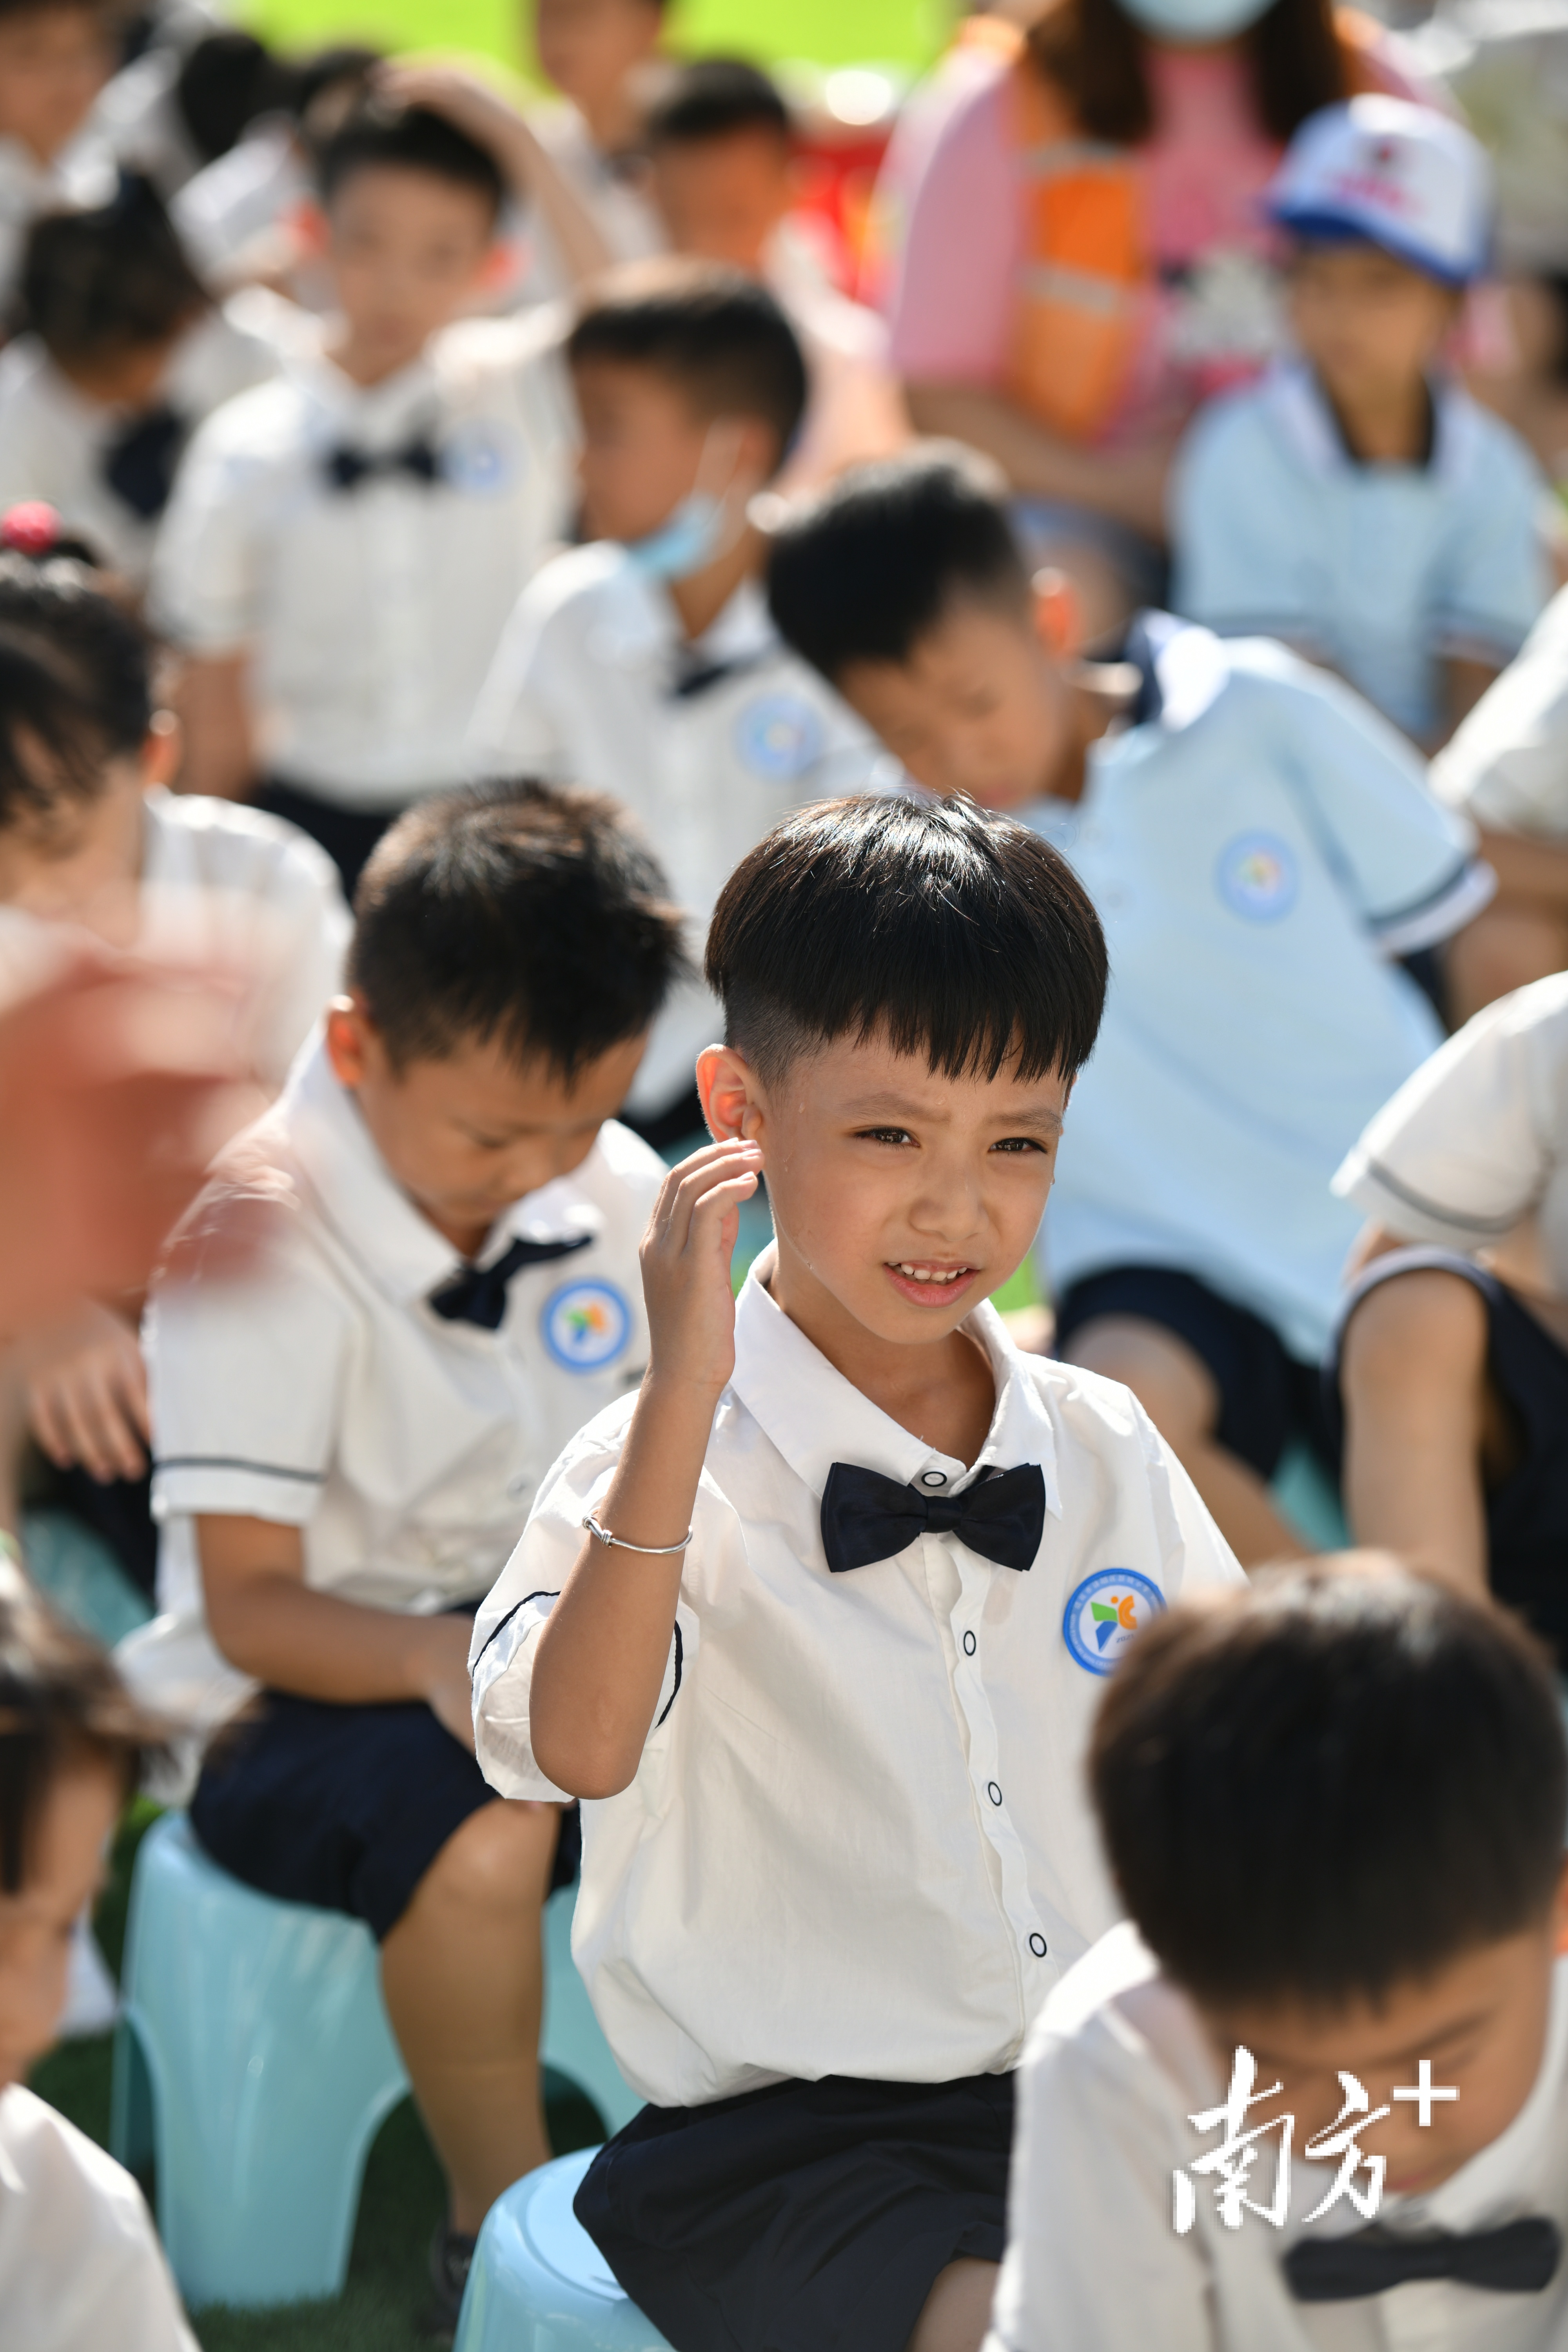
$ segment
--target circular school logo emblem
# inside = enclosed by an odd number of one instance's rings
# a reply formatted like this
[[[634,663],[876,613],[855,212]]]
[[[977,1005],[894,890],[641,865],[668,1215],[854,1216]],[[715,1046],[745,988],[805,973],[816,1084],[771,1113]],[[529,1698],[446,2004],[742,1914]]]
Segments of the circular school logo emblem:
[[[1075,1662],[1094,1675],[1110,1675],[1131,1635],[1166,1606],[1163,1595],[1151,1580],[1129,1569],[1107,1568],[1090,1574],[1070,1595],[1064,1612],[1063,1630],[1067,1646]]]
[[[567,1284],[550,1297],[542,1310],[541,1329],[550,1353],[558,1363],[574,1371],[589,1371],[612,1361],[625,1348],[630,1327],[630,1311],[626,1298],[612,1285],[597,1279]]]
[[[749,703],[738,714],[733,730],[736,754],[747,770],[767,782],[790,782],[807,772],[821,756],[824,731],[821,718],[812,704],[795,696],[776,693]]]
[[[1215,871],[1221,898],[1233,912],[1253,922],[1272,923],[1289,914],[1299,893],[1299,871],[1295,855],[1289,845],[1276,835],[1253,832],[1236,838],[1221,853]]]
[[[508,487],[516,472],[516,453],[510,439],[492,423],[479,418],[458,425],[443,440],[440,454],[441,478],[457,489],[478,496],[494,495]]]

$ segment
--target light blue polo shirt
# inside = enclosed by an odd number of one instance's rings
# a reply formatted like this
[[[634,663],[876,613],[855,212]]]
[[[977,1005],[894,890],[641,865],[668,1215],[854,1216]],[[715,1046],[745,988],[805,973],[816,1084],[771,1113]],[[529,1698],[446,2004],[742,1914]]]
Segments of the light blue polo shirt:
[[[1089,1273],[1132,1265],[1186,1270],[1270,1322],[1297,1358],[1317,1360],[1329,1338],[1342,1265],[1361,1219],[1329,1183],[1367,1120],[1441,1041],[1429,1003],[1393,959],[1445,938],[1487,901],[1492,877],[1474,857],[1472,828],[1427,792],[1423,765],[1403,740],[1348,689],[1268,640],[1228,641],[1158,614],[1142,616],[1128,650],[1144,674],[1131,723],[1094,746],[1081,802],[1044,801],[1019,814],[1068,856],[1097,904],[1107,932],[1112,978],[1101,1037],[1070,1098],[1057,1180],[1042,1232],[1042,1272],[1053,1296]]]
[[[1415,740],[1429,740],[1442,722],[1440,658],[1462,656],[1505,666],[1519,650],[1551,591],[1541,517],[1546,487],[1523,441],[1453,384],[1434,384],[1434,446],[1427,465],[1360,464],[1350,456],[1312,373],[1299,362],[1277,368],[1258,384],[1211,404],[1194,427],[1178,456],[1172,497],[1174,609],[1226,635],[1273,635],[1338,671]]]

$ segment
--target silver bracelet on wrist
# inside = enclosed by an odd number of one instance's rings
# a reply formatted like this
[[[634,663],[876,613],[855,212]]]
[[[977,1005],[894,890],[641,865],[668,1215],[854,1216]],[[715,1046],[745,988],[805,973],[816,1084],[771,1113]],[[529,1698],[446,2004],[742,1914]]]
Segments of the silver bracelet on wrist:
[[[594,1514],[590,1513],[582,1520],[582,1526],[601,1545],[629,1549],[650,1556],[665,1556],[681,1553],[689,1547],[692,1539],[693,1530],[689,1528],[680,1542],[668,1546],[654,1547],[637,1545],[612,1533],[604,1527]]]

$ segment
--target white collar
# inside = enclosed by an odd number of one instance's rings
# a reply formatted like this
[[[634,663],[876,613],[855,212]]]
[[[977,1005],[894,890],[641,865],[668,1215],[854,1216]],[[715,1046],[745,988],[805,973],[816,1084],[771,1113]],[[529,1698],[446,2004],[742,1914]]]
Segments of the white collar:
[[[88,125],[48,164],[43,164],[19,140],[0,137],[0,214],[22,215],[48,204],[64,201],[93,209],[112,200],[118,177],[114,160],[102,142]]]
[[[594,634],[594,651],[623,667],[651,667],[665,661],[687,642],[674,604],[662,583],[646,578],[625,549],[606,545],[600,582],[602,602]],[[759,582],[750,576],[742,581],[706,631],[689,643],[689,650],[717,664],[732,665],[772,651],[778,642]]]
[[[774,1261],[771,1246],[752,1265],[736,1302],[734,1391],[797,1476],[820,1500],[832,1464],[842,1459],[911,1485],[924,1469],[941,1467],[950,1493],[961,1491],[986,1471],[1033,1461],[1042,1468],[1050,1515],[1061,1517],[1052,1424],[1027,1364],[990,1301],[983,1302],[960,1327],[984,1346],[996,1381],[996,1403],[984,1445],[973,1467],[944,1455],[892,1420],[838,1372],[774,1301],[763,1285]]]
[[[285,371],[307,399],[321,429],[331,432],[349,431],[371,447],[395,445],[416,424],[431,422],[438,394],[437,375],[428,346],[416,359],[393,375],[372,386],[355,384],[322,351],[306,346],[285,356]]]
[[[1350,455],[1313,372],[1301,360],[1278,362],[1262,381],[1261,395],[1285,438],[1312,473],[1323,479],[1365,471]],[[1433,405],[1433,448],[1427,468],[1387,468],[1427,472],[1433,481],[1452,488],[1463,482],[1473,467],[1479,448],[1479,416],[1467,394],[1443,378],[1434,378],[1428,384]]]
[[[331,1226],[388,1296],[403,1306],[420,1298],[460,1270],[464,1263],[455,1247],[430,1224],[395,1181],[379,1154],[351,1093],[335,1079],[320,1028],[299,1055],[272,1117],[278,1121]],[[583,1171],[559,1178],[510,1205],[495,1222],[478,1263],[490,1263],[515,1238],[541,1241],[598,1235],[604,1214],[583,1184]],[[584,1168],[592,1167],[598,1143]]]

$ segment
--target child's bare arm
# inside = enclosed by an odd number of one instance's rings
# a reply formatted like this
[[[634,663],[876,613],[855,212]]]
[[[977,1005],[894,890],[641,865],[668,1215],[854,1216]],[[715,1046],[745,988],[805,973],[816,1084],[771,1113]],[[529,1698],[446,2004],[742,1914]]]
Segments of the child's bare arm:
[[[1500,665],[1468,656],[1447,656],[1441,663],[1443,713],[1436,734],[1426,748],[1432,753],[1442,748],[1500,673]]]
[[[255,755],[248,693],[248,656],[237,655],[210,658],[192,657],[182,667],[174,699],[184,733],[184,751],[179,778],[180,791],[237,800],[246,798],[255,774]]]
[[[424,1699],[456,1738],[472,1747],[467,1654],[470,1627],[458,1616],[421,1617],[375,1609],[312,1590],[304,1581],[303,1541],[299,1528],[249,1517],[204,1514],[196,1518],[196,1537],[210,1629],[220,1651],[237,1667],[276,1690],[342,1704]]]
[[[650,1359],[618,1469],[598,1514],[601,1524],[626,1543],[656,1548],[679,1545],[689,1528],[716,1404],[734,1368],[733,1308],[730,1272],[740,1204],[756,1188],[762,1156],[756,1146],[731,1140],[694,1153],[666,1178],[641,1254],[650,1330]],[[684,1554],[607,1548],[589,1535],[540,1638],[531,1679],[531,1733],[535,1761],[554,1786],[584,1798],[612,1796],[632,1781],[653,1717],[670,1646]]]

